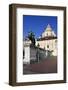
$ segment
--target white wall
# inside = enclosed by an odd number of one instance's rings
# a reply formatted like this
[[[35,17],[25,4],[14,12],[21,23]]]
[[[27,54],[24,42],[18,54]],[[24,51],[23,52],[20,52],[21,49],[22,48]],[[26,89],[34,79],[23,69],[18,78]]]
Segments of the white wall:
[[[26,63],[30,64],[30,46],[25,46],[24,49],[25,56],[24,57],[24,61],[23,59],[24,63],[24,64],[28,64]]]
[[[23,86],[19,87],[12,87],[8,85],[8,78],[9,76],[8,77],[9,63],[9,44],[8,46],[9,41],[8,43],[9,37],[9,11],[8,13],[9,9],[9,6],[7,6],[11,3],[18,3],[25,4],[23,3],[28,4],[35,4],[46,5],[61,6],[67,6],[67,10],[68,9],[68,5],[66,4],[68,4],[68,0],[0,0],[0,90],[36,90],[34,89],[39,90],[46,90],[44,89],[48,90],[52,90],[50,89],[55,90],[67,90],[68,88],[68,83],[64,84],[59,84],[45,85],[29,86],[25,87],[27,86],[21,87]],[[67,11],[67,15],[68,17],[68,13]],[[68,19],[67,17],[67,21],[68,23]],[[67,80],[68,82],[68,78],[67,76]],[[68,25],[67,28],[68,30]],[[67,63],[68,65],[68,60]],[[68,76],[68,71],[67,74]],[[68,35],[68,32],[67,33]],[[68,39],[68,36],[67,37]],[[67,67],[68,69],[68,66]]]

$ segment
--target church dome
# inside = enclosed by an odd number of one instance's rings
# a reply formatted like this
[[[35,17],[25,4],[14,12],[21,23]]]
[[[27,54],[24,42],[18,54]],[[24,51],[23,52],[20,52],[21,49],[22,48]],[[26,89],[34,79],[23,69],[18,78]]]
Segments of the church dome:
[[[56,35],[52,29],[49,23],[42,34],[42,38],[47,37],[55,37]]]

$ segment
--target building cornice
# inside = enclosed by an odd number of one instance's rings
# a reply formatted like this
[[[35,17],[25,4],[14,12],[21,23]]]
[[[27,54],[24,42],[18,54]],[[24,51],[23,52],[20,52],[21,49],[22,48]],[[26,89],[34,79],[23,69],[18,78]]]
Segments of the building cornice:
[[[57,39],[57,37],[56,37],[48,36],[50,37],[38,38],[37,41],[49,40]]]

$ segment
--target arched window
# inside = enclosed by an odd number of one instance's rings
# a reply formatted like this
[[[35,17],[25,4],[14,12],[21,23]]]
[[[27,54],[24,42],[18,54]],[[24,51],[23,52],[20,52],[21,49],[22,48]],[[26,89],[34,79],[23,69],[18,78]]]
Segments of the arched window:
[[[48,37],[48,32],[47,35]]]
[[[49,45],[47,45],[47,48],[49,48]]]

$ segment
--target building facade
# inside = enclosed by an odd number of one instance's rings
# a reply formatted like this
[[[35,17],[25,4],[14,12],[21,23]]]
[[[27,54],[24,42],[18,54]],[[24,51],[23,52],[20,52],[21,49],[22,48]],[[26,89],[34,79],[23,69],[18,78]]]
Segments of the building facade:
[[[36,39],[36,45],[34,46],[31,45],[31,41],[28,39],[29,40],[24,40],[23,46],[25,47],[23,48],[24,50],[25,55],[24,53],[24,56],[23,61],[26,65],[28,62],[28,64],[32,61],[37,61],[38,59],[38,54],[39,54],[39,60],[43,60],[44,59],[48,56],[57,56],[57,36],[54,32],[49,24],[48,24],[41,36],[41,37]],[[39,48],[39,52],[38,51]],[[38,53],[37,53],[37,52],[38,52]]]
[[[39,45],[39,47],[44,49],[47,50],[51,51],[51,52],[53,56],[57,56],[57,36],[54,32],[49,24],[48,24],[41,36],[41,37],[36,40],[36,46]]]

